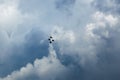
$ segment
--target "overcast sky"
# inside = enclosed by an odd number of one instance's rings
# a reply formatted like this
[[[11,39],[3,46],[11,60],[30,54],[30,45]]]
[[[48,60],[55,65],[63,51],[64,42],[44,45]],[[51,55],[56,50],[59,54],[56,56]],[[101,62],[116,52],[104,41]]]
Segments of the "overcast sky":
[[[0,0],[0,80],[120,80],[120,23],[120,0]],[[49,44],[48,39],[51,34],[55,41],[51,44]]]

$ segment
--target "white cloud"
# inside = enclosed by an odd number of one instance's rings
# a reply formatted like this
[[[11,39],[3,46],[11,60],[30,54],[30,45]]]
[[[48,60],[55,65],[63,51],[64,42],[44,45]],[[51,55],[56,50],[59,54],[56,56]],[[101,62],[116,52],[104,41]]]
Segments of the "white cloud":
[[[63,78],[61,77],[65,75],[61,75],[65,73],[69,70],[65,67],[65,66],[61,64],[56,55],[56,54],[55,50],[54,50],[52,45],[50,43],[49,48],[49,55],[48,57],[44,57],[41,59],[37,59],[35,60],[33,65],[29,63],[25,66],[27,67],[23,67],[19,70],[21,71],[15,71],[11,73],[13,74],[6,76],[8,77],[2,78],[0,78],[0,80],[22,80],[20,79],[24,80],[28,79],[31,80],[33,80],[28,77],[34,76],[33,77],[35,76],[36,77],[35,80],[37,77],[41,80],[53,80],[60,79],[64,79],[64,76]]]
[[[51,35],[53,35],[55,39],[55,40],[60,41],[61,41],[64,42],[62,41],[69,43],[67,42],[74,43],[75,41],[75,35],[73,31],[71,30],[64,30],[63,27],[57,27],[57,26],[53,28]]]
[[[16,26],[19,24],[21,24],[23,16],[19,10],[18,9],[18,3],[15,1],[8,2],[10,1],[7,2],[6,0],[5,2],[0,4],[0,27],[1,29],[9,32],[10,31],[14,31]]]
[[[93,16],[95,22],[93,23],[88,24],[86,28],[86,35],[87,33],[89,37],[100,38],[102,37],[100,36],[106,37],[104,38],[109,38],[110,36],[110,30],[113,29],[118,29],[118,25],[117,27],[119,19],[118,18],[111,15],[105,15],[104,13],[100,12],[96,12]]]
[[[37,26],[36,30],[37,29],[41,30],[45,32],[45,34],[49,34],[51,30],[52,30],[51,34],[55,40],[55,46],[57,43],[59,50],[60,48],[60,54],[58,55],[65,55],[72,56],[73,59],[77,65],[85,69],[87,68],[88,71],[92,71],[93,69],[93,74],[96,73],[106,73],[103,71],[104,72],[95,71],[96,67],[101,68],[98,66],[104,65],[108,67],[110,67],[108,65],[104,63],[100,57],[100,56],[104,57],[104,54],[107,54],[107,56],[110,56],[106,53],[108,53],[116,58],[109,61],[113,61],[115,66],[119,67],[119,62],[118,64],[119,56],[119,52],[120,43],[119,45],[120,38],[118,35],[120,34],[119,21],[120,21],[119,16],[115,15],[111,13],[107,14],[103,11],[101,10],[96,11],[93,15],[92,14],[94,11],[90,6],[90,2],[91,4],[92,0],[85,0],[83,1],[77,0],[73,3],[71,7],[67,6],[70,8],[68,12],[57,9],[56,9],[55,5],[55,0],[50,1],[50,2],[46,0],[40,0],[40,6],[36,6],[39,5],[39,1],[35,1],[34,5],[30,6],[30,8],[27,4],[31,5],[32,1],[29,3],[26,1],[24,8],[19,8],[24,4],[20,4],[14,0],[11,2],[7,0],[3,3],[1,1],[0,8],[0,18],[1,16],[0,23],[1,27],[0,25],[1,30],[0,35],[3,39],[0,39],[1,46],[0,47],[1,54],[4,54],[9,57],[8,52],[10,52],[12,43],[13,44],[20,44],[20,45],[24,44],[25,39],[25,35],[31,33],[30,31],[31,27],[32,29],[36,26]],[[53,48],[51,44],[49,49],[50,53],[48,57],[44,57],[41,59],[36,59],[33,64],[28,63],[25,67],[23,67],[18,71],[13,71],[11,74],[4,78],[1,78],[0,80],[20,80],[18,79],[24,80],[28,79],[31,75],[33,78],[34,76],[38,78],[38,79],[45,80],[61,78],[61,76],[64,76],[68,70],[68,66],[64,66],[57,57],[56,54],[55,50]],[[102,9],[107,8],[104,10],[110,10],[116,6],[116,4],[109,1],[112,1],[110,0],[105,1],[101,0],[104,1],[101,3],[96,3],[94,4],[95,6],[99,4]],[[14,32],[13,35],[12,39],[8,38],[6,33],[4,31],[8,31],[9,34],[12,30]],[[114,67],[108,69],[105,67],[101,67],[107,69],[107,70],[114,69]],[[0,59],[1,59],[5,60],[3,55]],[[109,4],[107,5],[101,4],[105,2],[105,3]],[[107,58],[103,60],[105,61],[108,62]],[[46,41],[41,41],[41,44],[45,42]],[[55,28],[54,25],[59,25]],[[29,11],[28,6],[30,9],[32,11]],[[90,16],[92,15],[92,20]],[[6,50],[6,46],[8,47]],[[18,25],[21,24],[22,26]],[[90,72],[87,74],[92,73]],[[62,80],[66,78],[61,79]],[[61,26],[63,27],[58,27]]]
[[[60,55],[67,55],[75,57],[77,54],[77,60],[79,65],[83,66],[87,65],[86,63],[90,62],[91,64],[91,65],[95,63],[96,63],[96,59],[95,46],[91,44],[91,41],[90,40],[86,40],[85,36],[86,37],[87,37],[86,34],[86,32],[81,32],[79,34],[79,31],[74,32],[76,31],[69,29],[71,30],[67,30],[62,27],[60,27],[56,26],[56,28],[55,26],[51,34],[55,40],[56,43],[58,44],[60,52]],[[91,33],[92,35],[92,32],[88,32]]]

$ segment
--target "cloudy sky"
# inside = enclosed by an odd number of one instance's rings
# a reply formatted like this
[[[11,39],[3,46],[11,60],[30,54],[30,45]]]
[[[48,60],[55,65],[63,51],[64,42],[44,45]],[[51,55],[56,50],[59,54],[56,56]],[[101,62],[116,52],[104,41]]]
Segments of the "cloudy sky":
[[[120,80],[120,21],[120,0],[0,0],[0,80]],[[56,41],[49,45],[48,39],[51,34]]]

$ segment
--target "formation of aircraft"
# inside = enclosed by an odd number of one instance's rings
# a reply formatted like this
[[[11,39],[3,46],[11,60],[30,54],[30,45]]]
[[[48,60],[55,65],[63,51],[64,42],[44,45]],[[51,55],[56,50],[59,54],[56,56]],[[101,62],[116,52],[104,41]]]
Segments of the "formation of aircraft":
[[[50,36],[49,39],[48,38],[50,45],[53,41],[54,43],[54,40],[52,36]]]

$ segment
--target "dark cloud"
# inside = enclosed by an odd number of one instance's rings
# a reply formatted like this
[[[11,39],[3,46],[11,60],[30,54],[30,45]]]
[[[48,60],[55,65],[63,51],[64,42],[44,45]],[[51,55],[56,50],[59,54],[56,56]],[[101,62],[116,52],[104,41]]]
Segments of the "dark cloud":
[[[83,25],[87,25],[84,29],[80,27],[76,26],[73,28],[70,26],[66,29],[64,25],[63,28],[59,28],[59,24],[54,33],[52,34],[56,40],[54,41],[53,46],[49,45],[48,44],[45,36],[47,36],[45,32],[40,28],[42,28],[46,29],[46,33],[48,28],[49,29],[53,29],[53,27],[47,27],[43,26],[39,28],[33,27],[32,26],[32,30],[28,31],[28,33],[24,34],[23,40],[24,41],[19,44],[18,45],[19,41],[13,44],[10,44],[10,47],[6,53],[11,54],[8,58],[3,57],[8,60],[2,60],[4,61],[0,66],[0,76],[4,77],[5,78],[0,78],[0,80],[27,80],[25,79],[34,80],[120,80],[120,71],[119,69],[120,65],[119,60],[120,62],[120,42],[119,44],[120,39],[119,35],[120,33],[119,22],[120,20],[118,16],[119,14],[119,1],[117,0],[94,0],[91,5],[98,10],[93,15],[93,21],[90,22],[92,23],[85,24]],[[25,1],[21,1],[19,7],[20,11],[31,13],[38,10],[38,13],[43,12],[42,15],[45,17],[42,17],[41,21],[42,21],[46,24],[47,24],[46,20],[48,20],[48,24],[50,20],[56,21],[60,21],[64,24],[73,24],[75,23],[71,21],[71,23],[67,23],[67,19],[63,20],[64,19],[57,20],[61,17],[60,15],[62,14],[57,15],[53,15],[58,11],[62,12],[62,11],[66,10],[70,10],[74,9],[73,6],[75,6],[75,9],[74,16],[71,17],[79,17],[78,13],[82,13],[79,10],[81,9],[79,5],[79,0],[52,0],[52,2],[51,2],[47,0],[43,0],[37,1],[39,0],[32,1],[28,2],[30,1],[23,2]],[[83,13],[87,13],[85,9],[81,8]],[[70,20],[75,19],[73,20],[77,21],[76,18],[70,18]],[[47,14],[51,13],[52,17]],[[87,1],[85,1],[86,5],[88,5]],[[24,27],[22,27],[23,33],[24,31]],[[3,40],[0,39],[2,44]],[[18,34],[15,35],[19,36],[21,38]],[[2,49],[0,49],[1,51],[2,53]],[[79,18],[83,18],[83,15],[82,17]],[[77,28],[77,30],[75,29],[74,28]],[[86,7],[85,4],[84,7]],[[42,22],[39,23],[42,24]],[[78,5],[73,5],[76,4]],[[31,6],[33,7],[28,7]]]
[[[61,9],[68,8],[72,5],[76,3],[74,2],[77,0],[59,0],[61,1],[57,0],[56,1],[56,8]]]
[[[108,80],[115,80],[113,79],[119,80],[120,78],[119,76],[120,72],[118,69],[119,69],[120,65],[119,61],[120,53],[119,55],[120,51],[119,49],[118,49],[120,45],[119,42],[120,37],[118,35],[120,34],[119,29],[119,17],[116,17],[119,15],[106,14],[106,12],[102,11],[98,11],[100,12],[96,12],[95,17],[94,16],[95,22],[90,25],[89,23],[89,28],[91,33],[90,34],[88,33],[91,38],[92,45],[96,46],[95,47],[96,54],[97,60],[96,58],[97,63],[93,66],[91,67],[93,68],[88,69],[89,72],[94,74],[95,75],[90,77],[92,78],[89,80],[95,79],[99,80],[103,79]],[[102,3],[104,3],[103,1]]]
[[[120,3],[119,0],[95,0],[92,2],[92,6],[93,6],[100,11],[110,14],[108,13],[117,14],[119,15],[120,13],[120,5],[119,7]]]
[[[48,51],[47,47],[48,49],[48,44],[47,40],[44,36],[44,35],[45,34],[40,31],[36,29],[34,29],[30,31],[30,33],[25,36],[25,42],[21,45],[13,44],[15,45],[11,46],[11,48],[9,52],[7,54],[11,53],[13,54],[9,56],[7,60],[8,61],[4,60],[5,61],[1,63],[0,72],[1,70],[0,75],[1,77],[5,76],[9,74],[15,70],[17,70],[21,68],[23,66],[24,66],[29,62],[33,63],[36,58],[43,58],[41,57],[46,56],[48,55]],[[40,41],[41,41],[44,40],[44,42],[40,43]],[[8,67],[9,65],[9,69]]]

